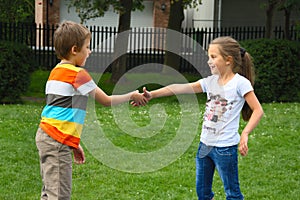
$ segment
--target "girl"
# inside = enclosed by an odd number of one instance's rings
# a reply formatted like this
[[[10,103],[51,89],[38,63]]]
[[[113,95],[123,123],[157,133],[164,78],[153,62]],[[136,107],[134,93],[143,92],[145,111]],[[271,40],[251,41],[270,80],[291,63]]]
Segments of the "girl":
[[[215,167],[217,169],[223,182],[227,200],[232,199],[242,199],[244,198],[240,190],[238,176],[238,159],[237,148],[242,156],[246,156],[248,152],[248,136],[257,125],[263,115],[263,110],[253,90],[254,78],[252,58],[246,50],[240,47],[239,43],[231,37],[220,37],[213,40],[209,45],[208,54],[209,58],[208,62],[212,75],[208,77],[192,83],[182,84],[174,84],[149,92],[144,87],[144,95],[149,99],[177,94],[198,93],[204,92],[207,93],[207,99],[206,108],[203,120],[201,137],[196,159],[196,189],[199,200],[211,200],[214,196],[212,189],[212,184]],[[240,115],[241,111],[244,120],[248,122],[241,134],[238,133]]]

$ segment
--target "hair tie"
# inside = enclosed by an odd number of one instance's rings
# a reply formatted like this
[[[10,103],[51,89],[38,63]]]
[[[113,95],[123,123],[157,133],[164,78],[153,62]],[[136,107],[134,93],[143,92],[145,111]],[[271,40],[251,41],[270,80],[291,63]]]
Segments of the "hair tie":
[[[242,58],[245,56],[246,50],[245,48],[241,47],[240,48],[240,53]]]

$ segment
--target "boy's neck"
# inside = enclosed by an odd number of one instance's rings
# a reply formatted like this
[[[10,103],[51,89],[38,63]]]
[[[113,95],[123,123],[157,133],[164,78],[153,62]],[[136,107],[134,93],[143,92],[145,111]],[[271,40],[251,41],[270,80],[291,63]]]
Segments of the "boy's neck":
[[[71,60],[63,59],[62,59],[59,64],[70,64],[75,65]]]

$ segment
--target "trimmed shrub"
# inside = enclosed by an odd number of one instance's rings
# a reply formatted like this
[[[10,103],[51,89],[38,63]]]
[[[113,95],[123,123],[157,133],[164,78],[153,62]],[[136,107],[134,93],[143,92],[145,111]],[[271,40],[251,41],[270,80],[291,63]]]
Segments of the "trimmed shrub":
[[[299,79],[300,75],[300,44],[299,42],[283,40],[261,39],[257,40],[249,40],[241,42],[241,45],[250,53],[254,60],[256,76],[254,88],[257,95],[261,102],[300,102],[300,83]]]
[[[30,83],[30,75],[36,68],[33,58],[33,51],[26,46],[15,42],[0,41],[0,81],[1,79],[0,86],[0,102],[5,103],[19,103],[21,100],[21,94],[26,91]]]

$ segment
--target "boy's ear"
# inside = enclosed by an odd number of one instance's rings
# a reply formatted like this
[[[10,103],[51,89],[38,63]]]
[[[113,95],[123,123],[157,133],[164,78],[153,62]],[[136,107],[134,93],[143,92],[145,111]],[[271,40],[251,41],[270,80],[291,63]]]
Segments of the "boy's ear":
[[[78,51],[78,49],[76,45],[72,46],[71,50],[71,54],[73,54],[73,55],[77,53]]]

